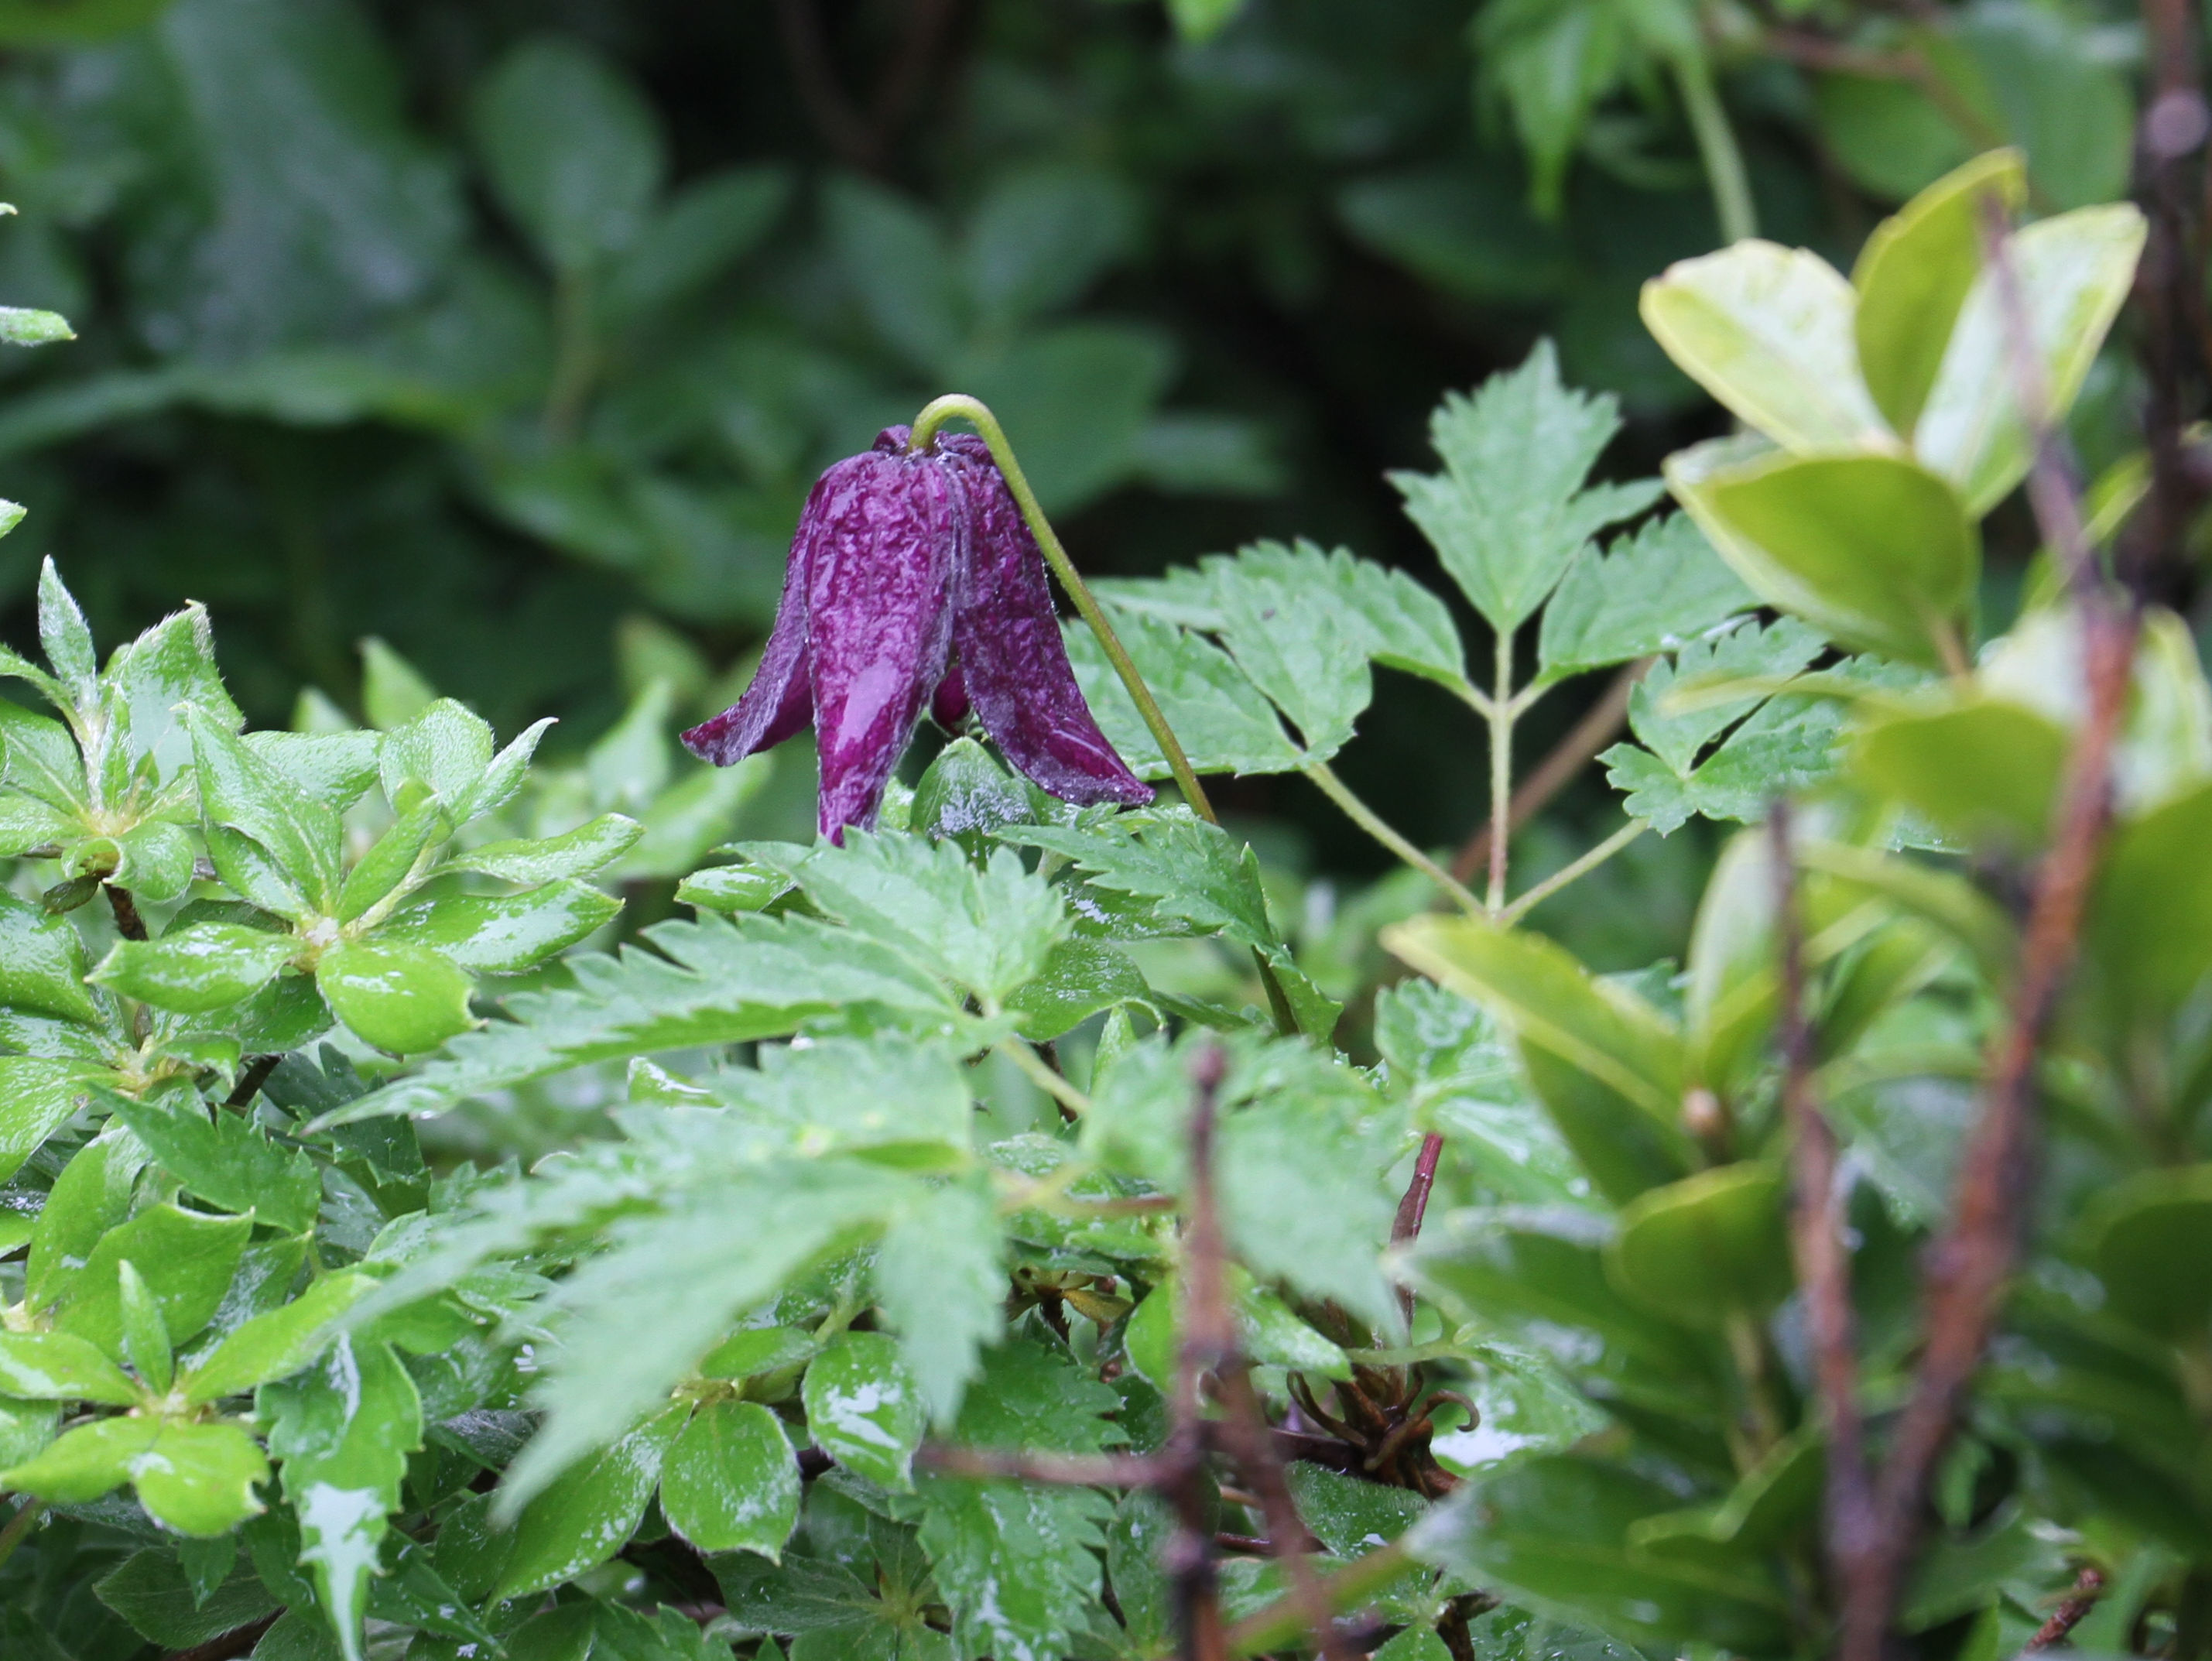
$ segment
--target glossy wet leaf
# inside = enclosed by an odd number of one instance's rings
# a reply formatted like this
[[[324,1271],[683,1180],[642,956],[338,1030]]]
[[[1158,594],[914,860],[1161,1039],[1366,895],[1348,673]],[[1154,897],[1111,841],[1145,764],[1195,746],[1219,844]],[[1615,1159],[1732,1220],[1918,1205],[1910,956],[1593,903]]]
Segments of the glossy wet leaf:
[[[702,1404],[672,1443],[661,1468],[661,1506],[672,1526],[700,1551],[749,1550],[776,1561],[798,1519],[801,1488],[795,1456],[781,1422],[769,1409],[757,1402],[712,1400]]]
[[[18,1398],[55,1401],[77,1400],[125,1407],[137,1402],[141,1390],[99,1347],[81,1337],[61,1332],[0,1333],[0,1395]]]
[[[835,1338],[809,1366],[802,1387],[808,1430],[814,1445],[842,1466],[885,1487],[903,1491],[911,1486],[911,1463],[924,1433],[928,1412],[920,1386],[891,1339],[880,1335],[848,1332]]]
[[[0,1056],[0,1181],[14,1174],[51,1135],[68,1123],[88,1094],[87,1086],[97,1074],[81,1064],[36,1056]]]
[[[0,1000],[19,1009],[89,1025],[100,1023],[101,1009],[82,981],[88,967],[84,949],[74,927],[64,918],[52,916],[11,895],[0,894]]]
[[[230,1212],[252,1214],[257,1220],[291,1234],[312,1228],[323,1198],[319,1176],[305,1151],[282,1147],[265,1132],[234,1111],[208,1109],[197,1101],[172,1097],[140,1102],[118,1101],[115,1113],[192,1196]]]
[[[218,1216],[166,1204],[148,1208],[103,1233],[70,1284],[55,1318],[55,1329],[87,1338],[111,1354],[120,1357],[123,1335],[118,1264],[133,1262],[159,1306],[171,1341],[185,1344],[207,1326],[219,1308],[243,1254],[253,1224],[251,1216]]]
[[[511,1599],[558,1585],[606,1561],[624,1545],[636,1528],[661,1473],[665,1457],[685,1421],[685,1409],[678,1406],[662,1410],[604,1449],[574,1464],[538,1493],[514,1519],[515,1543],[495,1596]]]
[[[431,1050],[476,1025],[468,1004],[475,984],[466,971],[430,948],[402,941],[361,940],[339,943],[323,955],[314,973],[318,989],[340,1019],[368,1043],[398,1054],[412,1054]]]
[[[235,1426],[149,1418],[117,1417],[100,1420],[66,1433],[33,1460],[0,1474],[0,1483],[59,1503],[80,1503],[97,1499],[128,1481],[149,1513],[176,1532],[200,1537],[223,1534],[262,1509],[253,1488],[268,1477],[269,1465],[256,1441]]]
[[[622,902],[586,883],[568,879],[514,896],[452,895],[397,911],[374,933],[377,943],[423,946],[465,970],[483,973],[516,973],[532,967],[586,938],[620,913]]]
[[[228,1333],[224,1339],[186,1372],[181,1386],[185,1399],[196,1402],[211,1402],[292,1375],[311,1364],[336,1337],[335,1324],[346,1310],[376,1287],[374,1277],[349,1270],[322,1275],[281,1307],[252,1317]]]

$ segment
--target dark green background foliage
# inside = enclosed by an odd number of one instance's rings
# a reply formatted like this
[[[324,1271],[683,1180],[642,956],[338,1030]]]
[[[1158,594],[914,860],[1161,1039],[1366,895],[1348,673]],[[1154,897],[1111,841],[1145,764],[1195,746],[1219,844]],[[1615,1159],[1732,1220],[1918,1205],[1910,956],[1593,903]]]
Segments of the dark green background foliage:
[[[1084,0],[777,6],[768,0],[181,0],[76,9],[94,28],[159,18],[98,44],[16,52],[0,76],[0,193],[22,210],[0,233],[0,295],[66,313],[82,338],[68,352],[9,355],[0,410],[0,478],[34,516],[0,557],[5,631],[21,644],[37,557],[59,555],[105,638],[140,628],[189,593],[217,608],[235,695],[256,720],[283,722],[303,684],[359,709],[357,637],[377,634],[502,728],[561,714],[554,751],[576,749],[654,666],[678,668],[684,715],[701,699],[699,666],[656,653],[635,618],[671,625],[718,670],[739,660],[763,627],[799,500],[817,469],[948,387],[994,401],[1086,569],[1138,574],[1259,537],[1302,535],[1434,575],[1382,472],[1425,462],[1421,427],[1435,399],[1555,337],[1570,383],[1620,392],[1630,421],[1602,471],[1634,478],[1716,418],[1635,319],[1637,284],[1721,240],[1674,70],[1686,48],[1712,67],[1741,138],[1762,232],[1844,265],[1878,213],[1969,154],[2008,138],[2027,146],[2044,209],[2111,198],[2125,182],[2131,37],[2097,7],[1983,0],[1911,21],[1851,3],[1706,8],[1615,0],[1274,0],[1180,9]],[[1481,812],[1476,728],[1442,696],[1394,676],[1345,770],[1424,843],[1462,837]],[[1373,869],[1373,852],[1302,784],[1237,788],[1230,806],[1300,824],[1326,868]],[[1815,35],[1876,64],[1910,51],[1942,70],[1940,101],[1908,80],[1804,68]],[[0,14],[19,40],[67,35],[68,8]],[[1532,720],[1524,745],[1565,729],[1571,699]],[[794,45],[790,20],[816,11],[818,51]],[[1668,945],[1664,929],[1622,944],[1621,963]]]

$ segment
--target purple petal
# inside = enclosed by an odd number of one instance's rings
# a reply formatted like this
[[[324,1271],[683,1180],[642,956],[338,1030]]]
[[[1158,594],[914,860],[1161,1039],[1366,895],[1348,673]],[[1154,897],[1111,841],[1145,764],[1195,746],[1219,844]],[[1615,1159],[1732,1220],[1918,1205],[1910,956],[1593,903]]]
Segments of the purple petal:
[[[682,742],[696,756],[725,767],[797,734],[807,726],[812,712],[812,694],[808,669],[808,581],[820,525],[821,506],[842,463],[827,472],[811,490],[794,534],[775,618],[756,674],[735,706],[681,734]]]
[[[966,720],[972,708],[961,666],[956,660],[951,665],[933,696],[931,711],[933,721],[949,732],[956,732]]]
[[[1154,790],[1132,773],[1099,729],[1074,678],[1052,603],[1042,555],[998,469],[980,440],[961,435],[944,441],[968,497],[971,528],[965,557],[954,580],[954,636],[968,693],[983,727],[1017,770],[1055,797],[1080,805],[1109,801],[1135,806],[1152,800]]]
[[[808,593],[813,697],[821,761],[819,821],[823,833],[839,842],[845,825],[872,825],[884,787],[927,700],[945,675],[951,642],[950,583],[966,526],[964,507],[940,457],[908,456],[877,451],[843,462],[823,479],[820,533],[812,546]]]

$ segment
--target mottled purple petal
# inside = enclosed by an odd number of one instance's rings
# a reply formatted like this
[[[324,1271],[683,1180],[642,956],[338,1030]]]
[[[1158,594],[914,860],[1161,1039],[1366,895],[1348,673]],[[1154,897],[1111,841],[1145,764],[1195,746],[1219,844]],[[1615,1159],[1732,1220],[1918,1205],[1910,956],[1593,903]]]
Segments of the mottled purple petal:
[[[813,699],[821,763],[819,820],[822,831],[836,842],[848,824],[872,827],[886,784],[926,702],[945,675],[951,642],[950,585],[967,518],[947,467],[934,454],[908,457],[881,449],[841,464],[823,483],[834,485],[821,499],[821,532],[812,545],[808,592]]]
[[[1075,680],[1053,607],[1042,555],[998,469],[980,439],[960,435],[943,441],[967,495],[970,530],[963,558],[954,577],[954,637],[967,691],[982,726],[1014,768],[1051,794],[1076,804],[1149,802],[1155,792],[1131,772],[1099,729]]]
[[[793,538],[775,622],[756,674],[736,705],[682,734],[682,743],[701,757],[724,767],[781,742],[805,728],[813,711],[808,660],[809,629],[808,588],[813,545],[820,531],[821,506],[840,470],[852,464],[842,461],[824,473],[810,493]]]

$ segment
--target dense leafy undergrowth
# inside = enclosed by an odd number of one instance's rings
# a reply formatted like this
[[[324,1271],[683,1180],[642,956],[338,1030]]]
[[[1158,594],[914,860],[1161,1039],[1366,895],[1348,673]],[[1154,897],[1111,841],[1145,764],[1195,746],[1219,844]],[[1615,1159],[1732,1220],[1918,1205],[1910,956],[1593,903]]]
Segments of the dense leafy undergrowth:
[[[245,732],[196,606],[101,657],[58,574],[40,587],[45,664],[2,659],[0,844],[15,873],[0,904],[0,1637],[9,1656],[120,1661],[155,1647],[276,1658],[1098,1658],[1369,1651],[1393,1658],[1812,1654],[1869,1619],[1929,1658],[2011,1654],[2072,1588],[2104,1591],[2075,1637],[2086,1648],[2200,1655],[2212,1568],[2207,1151],[2212,691],[2176,618],[2128,602],[2063,540],[2002,633],[1978,616],[1979,520],[2028,473],[2039,431],[2077,392],[2132,277],[2143,225],[2130,207],[2080,209],[1995,235],[2025,197],[2018,159],[2000,152],[1951,175],[1881,229],[1850,279],[1808,254],[1751,241],[1669,270],[1644,301],[1660,342],[1745,423],[1636,485],[1586,482],[1616,427],[1611,403],[1564,387],[1549,349],[1436,412],[1437,473],[1397,478],[1409,512],[1502,647],[1478,669],[1436,593],[1342,551],[1268,544],[1098,593],[1133,672],[1071,624],[1073,667],[1105,733],[1139,775],[1304,773],[1407,867],[1335,918],[1288,915],[1260,859],[1188,790],[1139,808],[1068,806],[962,735],[842,843],[711,844],[773,757],[670,788],[656,693],[577,768],[549,770],[386,656],[370,662],[369,726]],[[1488,723],[1502,827],[1516,724],[1552,687],[1634,665],[1619,833],[1517,892],[1503,837],[1478,894],[1405,841],[1334,773],[1382,669],[1442,685]],[[1699,818],[1736,824],[1680,963],[1598,977],[1520,919],[1625,847]],[[529,1169],[471,1161],[471,1125],[529,1126],[560,1099],[606,1109]],[[2089,538],[2114,537],[2146,489],[2135,459],[2093,491]],[[623,898],[672,877],[688,911],[615,946]],[[2044,1174],[2028,1205],[2021,1127],[2039,1096]]]

